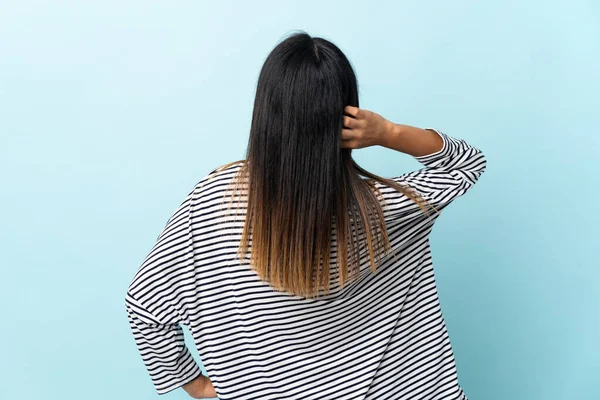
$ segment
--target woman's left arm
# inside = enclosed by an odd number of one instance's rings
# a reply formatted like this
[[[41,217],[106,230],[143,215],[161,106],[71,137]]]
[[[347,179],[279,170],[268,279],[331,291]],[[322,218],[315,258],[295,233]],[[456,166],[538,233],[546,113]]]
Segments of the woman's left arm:
[[[214,389],[208,377],[203,377],[200,369],[185,343],[181,324],[186,320],[185,308],[179,301],[177,295],[177,286],[172,282],[180,282],[182,275],[193,275],[194,267],[194,253],[190,214],[192,200],[195,196],[195,188],[187,196],[173,214],[162,231],[158,236],[156,242],[138,270],[128,287],[125,299],[128,320],[138,349],[158,395],[164,394],[182,386],[193,398],[208,398],[204,395],[213,395]]]
[[[155,315],[148,307],[143,304],[128,291],[126,297],[126,310],[131,329],[138,349],[156,390],[159,395],[167,393],[189,382],[193,379],[201,376],[201,371],[186,345],[182,328],[177,322],[166,322]],[[197,384],[192,387],[197,389]]]

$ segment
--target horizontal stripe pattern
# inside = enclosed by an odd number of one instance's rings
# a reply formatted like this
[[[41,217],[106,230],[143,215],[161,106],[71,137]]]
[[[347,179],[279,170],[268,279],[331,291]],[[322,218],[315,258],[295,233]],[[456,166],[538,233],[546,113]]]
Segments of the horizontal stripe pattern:
[[[242,164],[236,164],[225,169],[213,170],[198,182],[171,216],[128,286],[125,298],[127,315],[134,339],[157,393],[164,394],[183,385],[202,373],[185,344],[181,325],[189,327],[198,353],[221,400],[298,399],[365,400],[468,399],[459,383],[452,349],[439,302],[428,238],[438,214],[425,215],[413,201],[391,187],[375,182],[383,197],[383,210],[392,249],[378,264],[376,275],[371,272],[369,256],[364,247],[360,259],[361,267],[360,278],[339,289],[339,272],[331,271],[331,292],[313,300],[276,291],[249,269],[248,257],[241,262],[235,255],[241,239],[247,202],[245,195],[237,197],[231,210],[226,210],[230,198],[224,198],[227,186]],[[438,152],[416,158],[424,168],[391,178],[397,182],[409,185],[439,211],[470,189],[485,170],[486,160],[482,152],[465,141],[431,128],[442,137],[444,145]],[[332,264],[336,262],[336,234],[332,226]]]

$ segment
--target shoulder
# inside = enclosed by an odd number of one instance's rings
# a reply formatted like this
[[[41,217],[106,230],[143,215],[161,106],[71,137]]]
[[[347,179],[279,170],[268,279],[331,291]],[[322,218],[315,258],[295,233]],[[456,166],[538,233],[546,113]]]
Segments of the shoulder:
[[[230,181],[237,173],[245,163],[246,160],[238,160],[220,166],[212,170],[200,179],[195,186],[194,191],[197,192],[211,190],[217,187],[221,187],[222,184]]]

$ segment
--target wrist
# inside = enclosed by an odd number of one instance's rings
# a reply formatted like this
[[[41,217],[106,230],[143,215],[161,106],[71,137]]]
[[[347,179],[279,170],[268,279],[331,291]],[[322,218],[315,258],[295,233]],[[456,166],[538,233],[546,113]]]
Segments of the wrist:
[[[384,128],[383,133],[380,139],[380,145],[387,148],[390,148],[392,142],[394,137],[398,136],[401,132],[401,126],[390,121],[386,119],[384,124]]]

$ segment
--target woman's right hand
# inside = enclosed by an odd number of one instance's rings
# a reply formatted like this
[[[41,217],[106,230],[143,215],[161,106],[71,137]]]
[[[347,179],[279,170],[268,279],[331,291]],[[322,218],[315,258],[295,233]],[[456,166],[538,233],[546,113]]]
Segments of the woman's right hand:
[[[371,111],[347,105],[344,109],[343,126],[341,137],[341,148],[359,149],[370,146],[382,144],[389,131],[392,129],[393,123],[380,115]]]

